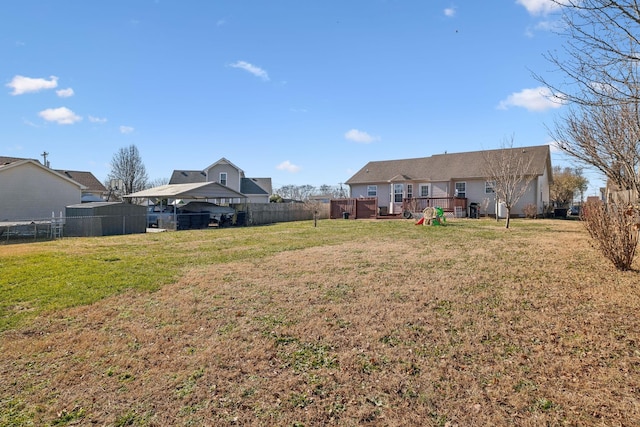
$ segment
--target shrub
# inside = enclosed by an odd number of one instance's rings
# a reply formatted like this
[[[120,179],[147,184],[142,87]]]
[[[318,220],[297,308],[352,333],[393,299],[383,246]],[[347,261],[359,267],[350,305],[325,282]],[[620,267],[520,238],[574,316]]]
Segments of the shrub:
[[[630,270],[636,251],[638,240],[638,229],[640,228],[639,209],[631,205],[626,206],[614,204],[605,204],[599,201],[586,203],[581,213],[581,217],[588,232],[604,256],[612,262],[617,269],[623,271]]]

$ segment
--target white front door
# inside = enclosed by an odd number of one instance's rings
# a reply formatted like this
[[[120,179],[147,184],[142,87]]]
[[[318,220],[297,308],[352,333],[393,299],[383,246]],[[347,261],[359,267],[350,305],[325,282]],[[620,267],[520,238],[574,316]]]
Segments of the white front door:
[[[402,205],[404,193],[404,185],[400,183],[392,183],[390,188],[391,192],[390,197],[390,206],[389,210],[391,214],[395,214],[402,213]]]

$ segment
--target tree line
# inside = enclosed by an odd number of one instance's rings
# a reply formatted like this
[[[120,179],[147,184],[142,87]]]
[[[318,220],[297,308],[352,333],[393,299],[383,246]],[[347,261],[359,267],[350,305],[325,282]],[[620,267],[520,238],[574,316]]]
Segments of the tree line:
[[[273,194],[270,198],[271,202],[277,203],[289,201],[306,201],[313,196],[321,196],[333,199],[348,197],[349,191],[343,184],[333,185],[335,186],[324,184],[317,187],[310,185],[298,185],[289,184],[280,187],[274,190]]]

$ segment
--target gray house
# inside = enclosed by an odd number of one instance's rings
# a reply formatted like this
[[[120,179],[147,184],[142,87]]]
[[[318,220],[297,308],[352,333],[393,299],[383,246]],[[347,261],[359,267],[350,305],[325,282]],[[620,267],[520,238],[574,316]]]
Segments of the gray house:
[[[85,186],[66,175],[41,164],[38,160],[7,157],[0,156],[0,198],[3,202],[0,206],[0,221],[26,221],[51,219],[52,215],[58,216],[69,205],[81,202],[81,196]]]
[[[500,200],[496,201],[492,183],[486,179],[485,160],[494,150],[433,155],[429,157],[370,162],[346,181],[354,198],[377,198],[379,210],[392,214],[400,214],[412,203],[422,206],[441,206],[451,212],[459,210],[466,216],[469,212],[472,205],[486,214],[502,216]],[[512,210],[512,215],[523,215],[524,206],[535,205],[540,215],[549,204],[549,186],[552,181],[550,149],[548,145],[512,148],[504,150],[515,150],[512,154],[519,156],[527,156],[530,167],[526,174],[534,177],[523,196]]]
[[[106,194],[107,196],[108,191],[104,185],[90,172],[85,171],[63,170],[59,169],[55,171],[66,176],[83,185],[82,196],[82,202],[99,202],[104,201]]]
[[[269,198],[272,193],[272,187],[271,178],[250,178],[246,177],[244,171],[226,159],[221,157],[221,159],[202,170],[174,170],[170,179],[169,184],[181,184],[207,182],[216,182],[244,195],[249,203],[269,203]]]

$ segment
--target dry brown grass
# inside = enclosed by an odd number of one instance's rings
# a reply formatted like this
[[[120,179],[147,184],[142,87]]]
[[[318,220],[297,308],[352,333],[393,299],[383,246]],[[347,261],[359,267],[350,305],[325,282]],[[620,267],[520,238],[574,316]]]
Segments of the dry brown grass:
[[[0,334],[0,393],[6,420],[32,419],[35,424],[130,425],[175,425],[314,426],[323,425],[438,426],[640,425],[640,333],[637,271],[619,272],[592,247],[580,223],[569,221],[534,221],[539,231],[505,230],[502,238],[483,239],[481,232],[460,227],[455,233],[467,233],[466,238],[432,243],[427,233],[421,247],[410,246],[389,236],[373,236],[350,243],[282,252],[268,258],[190,269],[179,282],[152,293],[129,293],[39,319],[33,324]],[[487,220],[485,228],[493,230],[503,226]]]

